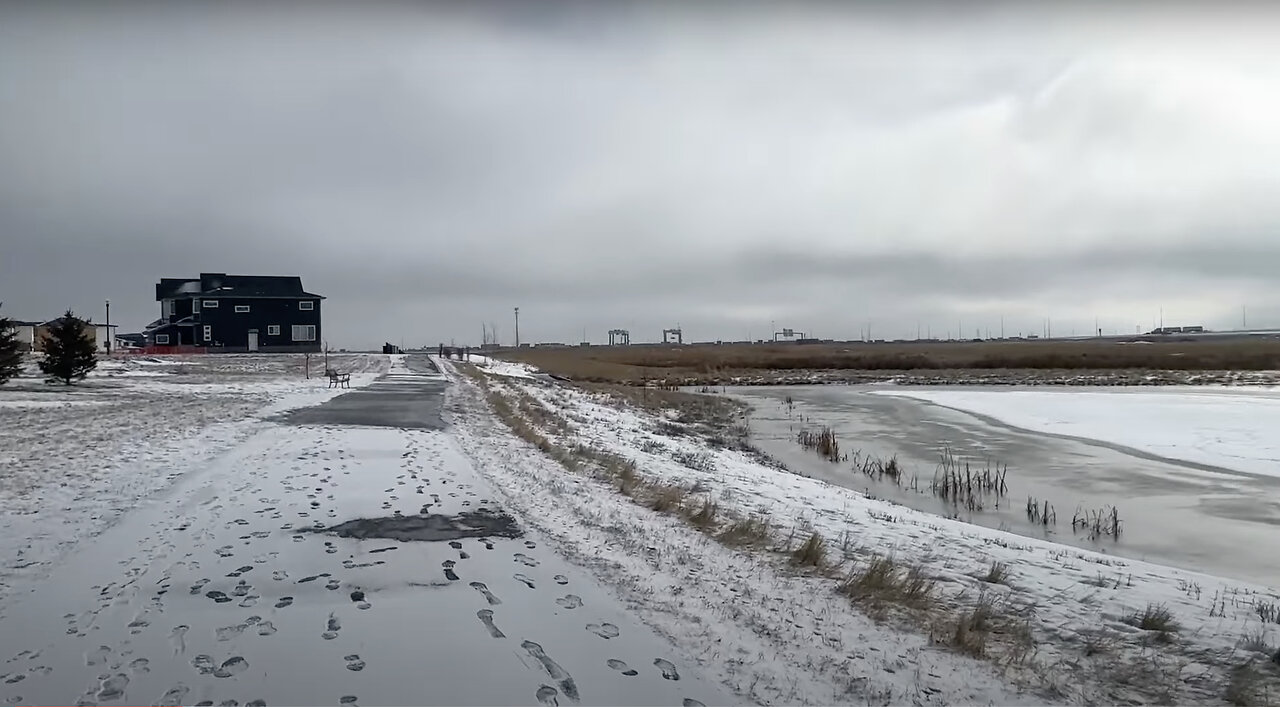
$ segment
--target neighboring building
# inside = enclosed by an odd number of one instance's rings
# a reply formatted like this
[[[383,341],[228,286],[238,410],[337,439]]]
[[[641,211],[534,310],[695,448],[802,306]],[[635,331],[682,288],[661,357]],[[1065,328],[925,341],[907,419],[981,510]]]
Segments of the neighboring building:
[[[321,350],[321,303],[324,297],[304,290],[299,276],[248,276],[217,273],[202,273],[198,279],[163,278],[156,286],[156,300],[161,304],[161,317],[146,328],[147,346],[179,346],[204,348],[211,352],[317,352]]]
[[[62,318],[58,318],[47,322],[15,321],[14,326],[18,334],[18,339],[25,352],[38,352],[43,351],[43,342],[48,333],[49,329]],[[107,342],[111,340],[112,334],[116,326],[90,323],[86,325],[86,333],[94,342],[96,348],[105,351]]]
[[[12,321],[13,327],[16,331],[18,340],[24,352],[31,352],[36,350],[36,331],[42,324],[38,322],[24,321]]]
[[[102,352],[107,351],[107,345],[112,339],[116,325],[85,323],[85,334],[95,343],[95,348]],[[61,316],[59,318],[45,322],[35,328],[34,337],[34,351],[43,351],[43,342],[50,328],[62,320]]]

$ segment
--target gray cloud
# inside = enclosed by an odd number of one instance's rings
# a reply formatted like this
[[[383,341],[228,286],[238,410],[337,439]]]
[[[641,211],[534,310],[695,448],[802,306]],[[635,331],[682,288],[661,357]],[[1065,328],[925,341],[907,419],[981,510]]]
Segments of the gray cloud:
[[[525,339],[573,341],[624,325],[646,340],[678,322],[696,339],[761,337],[774,322],[828,336],[914,336],[917,323],[937,333],[961,326],[1036,331],[1052,316],[1057,331],[1145,326],[1162,306],[1167,319],[1223,327],[1238,324],[1242,304],[1273,325],[1280,221],[1280,63],[1268,44],[1280,18],[1258,5],[1212,15],[1190,8],[1090,10],[1002,5],[862,7],[565,3],[275,5],[264,8],[210,4],[80,5],[50,3],[0,10],[0,297],[9,315],[38,319],[68,306],[97,316],[109,296],[114,319],[136,328],[155,316],[150,287],[157,278],[209,271],[300,274],[309,288],[327,295],[326,332],[337,347],[478,339],[481,321],[497,322],[509,340],[511,306],[521,306]]]

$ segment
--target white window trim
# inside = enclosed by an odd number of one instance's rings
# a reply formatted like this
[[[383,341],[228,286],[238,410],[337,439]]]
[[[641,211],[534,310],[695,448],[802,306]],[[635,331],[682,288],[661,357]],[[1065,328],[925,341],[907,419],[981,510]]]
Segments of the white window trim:
[[[316,340],[316,329],[315,325],[292,325],[291,338],[293,342],[307,342]]]
[[[250,312],[250,305],[235,305],[233,310],[237,313],[246,313]]]
[[[212,339],[211,325],[203,325],[203,340],[207,343],[211,341]]]
[[[218,308],[219,304],[218,300],[209,299],[205,299],[201,305],[205,308]]]
[[[314,310],[314,301],[299,301],[299,310]]]
[[[169,334],[159,334],[155,336],[155,343],[158,345],[168,345],[170,336]]]
[[[280,325],[276,324],[274,325],[268,325],[267,332],[268,336],[280,336]]]

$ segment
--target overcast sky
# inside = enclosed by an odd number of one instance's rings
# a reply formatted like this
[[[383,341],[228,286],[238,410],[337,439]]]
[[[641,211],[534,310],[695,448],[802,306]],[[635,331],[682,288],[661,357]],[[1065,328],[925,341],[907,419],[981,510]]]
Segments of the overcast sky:
[[[1280,15],[1258,5],[1075,5],[889,5],[703,4],[695,11],[660,3],[351,4],[343,11],[312,3],[40,3],[0,8],[0,310],[18,319],[48,319],[68,306],[99,321],[110,297],[113,323],[134,331],[158,316],[154,281],[209,272],[300,275],[309,290],[324,294],[324,336],[336,347],[478,341],[486,321],[509,343],[516,305],[524,341],[603,341],[609,328],[629,328],[635,341],[660,339],[662,327],[683,326],[687,340],[761,338],[784,326],[829,338],[889,338],[976,331],[1040,333],[1049,316],[1055,333],[1149,329],[1163,308],[1165,324],[1241,325],[1280,325]]]

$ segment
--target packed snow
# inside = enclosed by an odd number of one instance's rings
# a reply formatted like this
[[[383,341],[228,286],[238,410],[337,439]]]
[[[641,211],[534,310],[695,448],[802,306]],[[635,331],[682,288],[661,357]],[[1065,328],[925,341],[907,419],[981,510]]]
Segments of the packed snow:
[[[622,594],[642,596],[635,609],[740,693],[762,703],[899,702],[961,703],[1220,701],[1236,667],[1252,660],[1265,665],[1275,648],[1280,594],[1275,589],[1054,544],[923,513],[761,464],[744,452],[711,448],[693,437],[662,434],[664,420],[574,388],[517,380],[490,383],[498,390],[525,392],[568,422],[568,431],[554,437],[561,445],[585,444],[633,459],[645,477],[692,488],[739,516],[761,513],[802,536],[814,530],[852,557],[868,552],[893,555],[900,563],[917,564],[941,583],[945,603],[957,609],[974,605],[984,596],[1025,621],[1033,641],[1030,654],[1002,659],[999,671],[936,644],[919,629],[872,621],[836,592],[833,580],[782,572],[774,562],[724,548],[675,518],[655,516],[603,483],[570,472],[518,440],[500,434],[479,401],[479,392],[460,377],[454,411],[462,445],[514,505],[528,508],[565,553],[592,564]],[[1147,608],[1167,608],[1178,629],[1164,634],[1130,625]],[[1008,584],[990,584],[982,580],[994,561],[1009,566]]]
[[[297,407],[318,404],[345,391],[327,387],[320,356],[310,357],[311,378],[306,378],[307,360],[295,355],[204,355],[144,358],[121,357],[104,360],[86,380],[72,387],[46,383],[38,377],[17,378],[0,387],[0,536],[11,540],[0,545],[0,602],[21,581],[39,576],[80,541],[91,539],[138,503],[252,435],[263,418]],[[352,373],[351,386],[365,386],[390,366],[386,355],[330,356],[334,367]],[[160,373],[149,376],[130,375],[142,371]]]
[[[1158,456],[1250,474],[1280,477],[1280,439],[1274,432],[1280,425],[1280,389],[1198,388],[1179,387],[1156,390],[1019,390],[889,389],[878,393],[908,397],[992,418],[1010,426],[1032,431],[1082,438],[1127,447]]]

